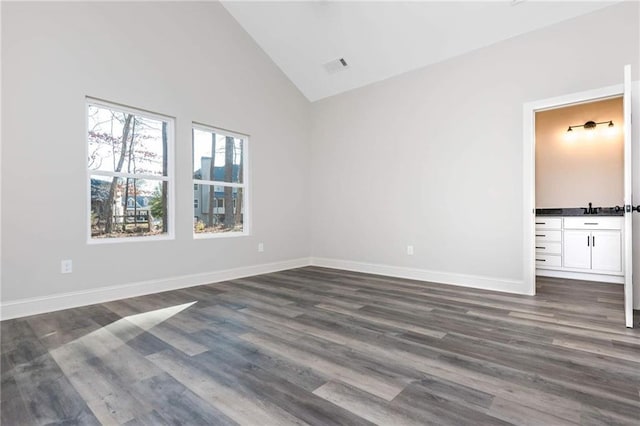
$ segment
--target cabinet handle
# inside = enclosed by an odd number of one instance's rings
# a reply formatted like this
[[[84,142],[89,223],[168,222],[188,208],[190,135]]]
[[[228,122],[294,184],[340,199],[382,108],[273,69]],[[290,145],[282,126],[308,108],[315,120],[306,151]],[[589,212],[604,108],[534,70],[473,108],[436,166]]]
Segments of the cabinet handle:
[[[546,224],[546,222],[535,222],[536,225],[541,224]]]
[[[593,236],[592,239],[592,247],[595,247],[595,236]]]
[[[544,237],[547,235],[545,234],[537,234],[534,236],[539,237]]]
[[[597,225],[600,223],[591,223],[585,222],[584,225]]]
[[[537,246],[534,248],[539,249],[544,249],[547,247],[541,246]]]
[[[590,246],[590,236],[587,236],[587,245]]]
[[[536,261],[544,262],[547,260],[545,259],[536,259]]]

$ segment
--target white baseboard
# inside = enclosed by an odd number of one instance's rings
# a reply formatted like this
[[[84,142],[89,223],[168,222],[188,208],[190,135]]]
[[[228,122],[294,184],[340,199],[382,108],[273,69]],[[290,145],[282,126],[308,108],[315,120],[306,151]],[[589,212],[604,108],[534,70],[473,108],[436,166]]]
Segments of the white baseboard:
[[[7,301],[0,304],[0,319],[4,320],[111,301],[126,298],[230,280],[312,265],[322,267],[424,281],[519,294],[529,294],[529,290],[522,280],[517,280],[419,269],[336,259],[312,257],[224,270],[206,273],[181,276],[99,288],[85,291],[57,294],[48,296]]]
[[[446,272],[369,263],[335,259],[311,257],[311,265],[315,266],[388,276],[393,277],[410,279],[489,290],[520,294],[530,294],[529,289],[522,280],[514,280],[483,276],[470,275]]]
[[[537,276],[560,278],[573,279],[587,281],[604,282],[609,283],[624,284],[624,277],[620,276],[600,274],[584,273],[569,271],[564,271],[538,268],[536,271]]]
[[[90,290],[57,294],[42,297],[28,298],[10,301],[3,301],[0,305],[0,319],[4,320],[100,303],[126,298],[218,282],[301,267],[310,265],[310,258],[301,258],[285,261],[255,265],[206,273],[189,275],[145,281],[122,285],[103,287]]]

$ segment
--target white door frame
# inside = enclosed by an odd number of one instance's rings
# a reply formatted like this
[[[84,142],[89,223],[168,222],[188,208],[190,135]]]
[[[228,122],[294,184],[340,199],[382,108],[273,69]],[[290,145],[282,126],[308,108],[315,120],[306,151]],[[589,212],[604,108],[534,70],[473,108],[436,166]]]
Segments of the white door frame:
[[[624,249],[625,264],[624,269],[625,273],[624,278],[624,301],[625,323],[626,327],[633,328],[633,307],[634,303],[633,296],[633,225],[633,211],[626,211],[626,205],[633,206],[633,151],[632,128],[631,124],[632,116],[632,94],[631,65],[624,66],[624,103],[623,107],[624,119],[624,190],[625,220]]]
[[[624,89],[623,83],[611,86],[529,102],[523,105],[523,278],[524,286],[527,290],[527,294],[536,295],[535,254],[535,113],[542,110],[553,109],[568,105],[594,101],[623,95]]]

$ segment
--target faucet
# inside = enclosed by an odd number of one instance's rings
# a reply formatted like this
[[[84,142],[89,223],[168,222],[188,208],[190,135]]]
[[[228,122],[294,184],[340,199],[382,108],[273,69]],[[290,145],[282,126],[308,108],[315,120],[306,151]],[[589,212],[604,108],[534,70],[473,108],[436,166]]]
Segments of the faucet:
[[[601,209],[597,207],[595,208],[592,207],[592,202],[589,202],[588,204],[588,208],[583,208],[584,212],[584,214],[597,214],[599,209]]]

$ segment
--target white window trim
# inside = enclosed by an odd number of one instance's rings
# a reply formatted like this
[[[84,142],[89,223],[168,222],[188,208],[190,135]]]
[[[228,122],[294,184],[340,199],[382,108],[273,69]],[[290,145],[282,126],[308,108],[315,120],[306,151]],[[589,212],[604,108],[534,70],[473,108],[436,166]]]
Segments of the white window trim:
[[[245,189],[246,185],[246,184],[242,183],[238,183],[218,181],[214,181],[198,179],[194,179],[194,183],[205,185],[214,186],[224,187],[241,188]],[[245,174],[243,169],[243,181],[245,176]]]
[[[136,108],[87,96],[84,100],[85,128],[84,136],[85,140],[85,162],[89,154],[87,139],[88,131],[88,112],[89,104],[124,112],[144,117],[167,122],[167,176],[110,172],[90,170],[85,164],[87,192],[85,217],[86,221],[87,243],[92,245],[121,243],[126,242],[145,242],[175,240],[175,180],[174,176],[175,152],[175,117],[152,112],[140,108]],[[113,176],[165,181],[167,182],[167,213],[169,217],[166,233],[161,235],[139,236],[112,238],[92,238],[91,233],[91,175]]]
[[[243,166],[243,175],[242,177],[243,183],[226,182],[197,179],[193,179],[193,184],[201,184],[200,187],[204,184],[216,186],[242,188],[243,190],[243,228],[242,232],[197,233],[192,229],[192,234],[194,239],[207,239],[230,238],[250,236],[251,222],[251,206],[250,189],[251,185],[249,179],[250,162],[249,161],[250,139],[249,135],[195,122],[192,122],[192,128],[198,130],[231,136],[235,138],[243,139],[243,150],[242,154]],[[191,145],[192,149],[192,175],[193,173],[193,138]]]

